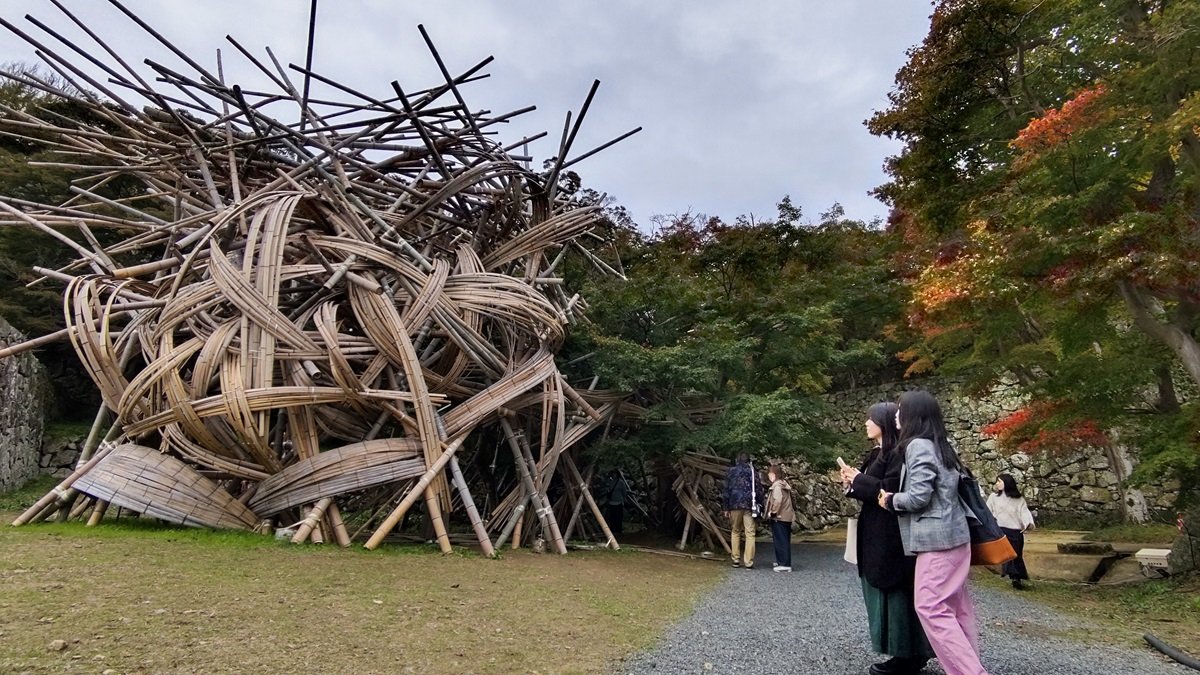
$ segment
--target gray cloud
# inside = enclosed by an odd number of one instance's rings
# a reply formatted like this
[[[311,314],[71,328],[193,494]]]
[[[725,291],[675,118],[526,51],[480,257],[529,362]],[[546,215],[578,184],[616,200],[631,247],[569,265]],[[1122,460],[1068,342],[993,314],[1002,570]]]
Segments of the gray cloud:
[[[812,217],[839,200],[852,218],[882,217],[887,209],[865,193],[885,180],[881,162],[898,147],[868,134],[861,122],[882,106],[907,49],[921,40],[927,30],[930,5],[924,1],[844,0],[834,3],[805,0],[771,0],[752,3],[610,0],[604,3],[471,0],[441,3],[368,0],[335,2],[321,0],[314,65],[317,71],[373,95],[387,96],[393,78],[412,91],[441,81],[415,26],[424,24],[453,72],[459,72],[494,54],[490,77],[466,90],[470,105],[504,112],[535,103],[539,108],[501,131],[506,142],[543,130],[551,134],[530,149],[538,159],[553,155],[566,110],[577,111],[593,78],[603,83],[576,145],[577,154],[640,124],[645,131],[577,166],[586,184],[616,196],[645,227],[653,214],[692,210],[731,219],[740,214],[773,215],[776,201],[786,193]],[[309,4],[298,0],[209,0],[203,3],[126,0],[127,5],[191,56],[214,70],[216,49],[223,53],[227,78],[261,87],[266,84],[223,39],[228,33],[257,54],[269,45],[281,61],[303,63]],[[148,57],[174,65],[179,62],[110,5],[92,0],[66,0],[65,4],[133,63]],[[27,11],[74,36],[81,36],[48,1],[4,0],[0,14],[19,25]],[[33,51],[13,39],[0,40],[0,61],[34,61]]]

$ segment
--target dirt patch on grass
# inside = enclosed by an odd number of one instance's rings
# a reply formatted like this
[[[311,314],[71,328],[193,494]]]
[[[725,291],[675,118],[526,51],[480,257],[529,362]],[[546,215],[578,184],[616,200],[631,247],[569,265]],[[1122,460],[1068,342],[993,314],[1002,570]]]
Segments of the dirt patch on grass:
[[[294,546],[248,535],[116,525],[88,529],[76,524],[6,527],[13,514],[0,514],[6,526],[0,527],[0,672],[236,673],[247,672],[290,672],[423,673],[596,672],[624,655],[649,646],[725,574],[725,567],[707,562],[637,553],[573,552],[566,557],[506,551],[500,561],[469,554],[443,556],[426,547],[389,547],[377,552]],[[62,652],[48,648],[54,640],[66,641]]]

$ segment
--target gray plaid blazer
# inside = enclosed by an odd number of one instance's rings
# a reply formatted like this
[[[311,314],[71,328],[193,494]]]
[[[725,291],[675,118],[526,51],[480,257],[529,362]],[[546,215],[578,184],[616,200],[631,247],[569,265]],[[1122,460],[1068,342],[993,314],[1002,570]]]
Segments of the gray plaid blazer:
[[[901,537],[906,553],[911,554],[952,549],[970,541],[966,513],[958,495],[959,471],[944,465],[932,441],[918,438],[909,442],[905,455],[905,462],[901,475],[900,491],[892,496],[891,507],[897,512]]]

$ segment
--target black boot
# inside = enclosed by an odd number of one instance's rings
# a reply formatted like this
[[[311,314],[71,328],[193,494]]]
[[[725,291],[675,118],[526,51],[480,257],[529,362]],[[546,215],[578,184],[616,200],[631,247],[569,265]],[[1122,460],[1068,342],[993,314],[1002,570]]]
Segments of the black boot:
[[[900,675],[906,672],[903,668],[904,666],[904,659],[894,657],[880,663],[872,664],[869,669],[870,675]]]
[[[928,660],[926,657],[894,657],[884,662],[875,664],[870,667],[869,672],[872,675],[915,675],[921,672]]]

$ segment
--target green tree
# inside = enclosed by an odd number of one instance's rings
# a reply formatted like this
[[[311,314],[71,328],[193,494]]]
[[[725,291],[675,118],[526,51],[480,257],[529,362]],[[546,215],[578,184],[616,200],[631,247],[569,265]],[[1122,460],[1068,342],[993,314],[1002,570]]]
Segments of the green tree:
[[[839,207],[826,212],[819,223],[801,223],[801,210],[784,197],[776,220],[737,219],[734,223],[690,213],[661,218],[654,236],[626,238],[624,254],[627,281],[610,277],[590,280],[588,288],[590,328],[574,337],[571,352],[594,354],[583,366],[607,384],[633,393],[633,402],[643,407],[647,423],[620,442],[620,447],[645,459],[689,449],[703,449],[729,456],[744,451],[803,456],[820,462],[831,441],[822,425],[820,397],[833,383],[863,381],[895,362],[878,335],[902,305],[902,289],[889,278],[887,237],[880,227],[847,220]]]
[[[1143,471],[1171,472],[1194,485],[1200,463],[1193,432],[1196,413],[1176,395],[1176,378],[1182,374],[1191,386],[1200,385],[1200,298],[1196,236],[1200,202],[1200,119],[1199,2],[1037,2],[1017,0],[944,0],[936,5],[928,38],[910,53],[886,108],[867,121],[872,132],[903,140],[905,149],[887,165],[892,180],[877,192],[896,207],[889,227],[902,246],[898,262],[914,290],[905,331],[913,343],[906,353],[915,372],[935,366],[972,373],[982,382],[1013,371],[1050,413],[1037,418],[1043,430],[1071,438],[1090,421],[1131,433],[1147,452]]]

